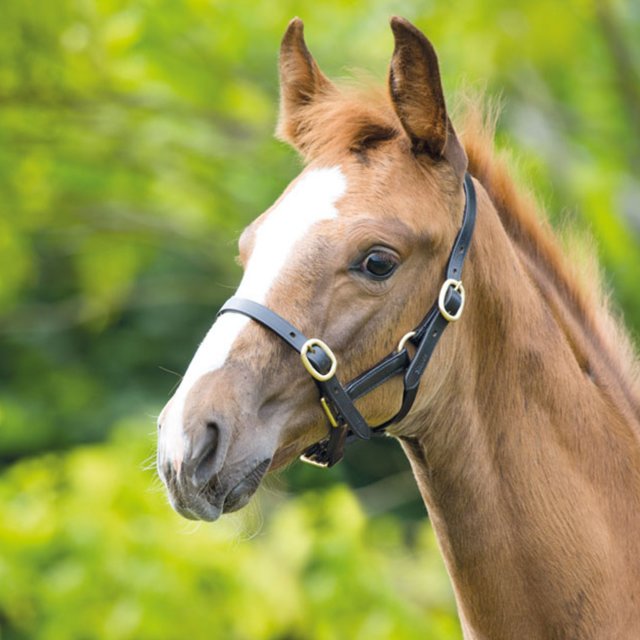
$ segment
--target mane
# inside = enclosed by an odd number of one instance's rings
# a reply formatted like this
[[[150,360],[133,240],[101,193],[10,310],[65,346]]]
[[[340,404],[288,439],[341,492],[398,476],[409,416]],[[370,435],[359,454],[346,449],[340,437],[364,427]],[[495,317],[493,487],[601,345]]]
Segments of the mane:
[[[636,412],[640,415],[640,378],[635,351],[628,334],[612,309],[609,297],[602,284],[601,270],[592,243],[572,230],[567,231],[562,243],[548,222],[544,212],[530,192],[516,184],[509,167],[509,158],[495,150],[494,133],[498,112],[483,96],[467,97],[462,101],[457,120],[457,129],[469,160],[469,172],[481,182],[493,203],[509,237],[560,297],[582,335],[608,369]],[[402,129],[385,89],[360,81],[331,86],[322,96],[307,105],[294,131],[279,123],[276,133],[279,138],[296,146],[306,160],[328,155],[335,157],[402,135]]]
[[[544,275],[565,303],[565,307],[583,330],[584,336],[592,345],[626,395],[635,412],[640,414],[640,378],[636,353],[631,340],[617,313],[613,310],[610,297],[604,287],[601,270],[594,245],[590,238],[572,229],[565,228],[561,243],[557,233],[552,229],[543,210],[529,191],[517,185],[509,168],[509,156],[496,151],[494,143],[495,124],[498,116],[498,109],[489,105],[485,98],[465,98],[459,125],[460,136],[469,160],[469,170],[483,185],[494,205],[505,229],[514,243]]]

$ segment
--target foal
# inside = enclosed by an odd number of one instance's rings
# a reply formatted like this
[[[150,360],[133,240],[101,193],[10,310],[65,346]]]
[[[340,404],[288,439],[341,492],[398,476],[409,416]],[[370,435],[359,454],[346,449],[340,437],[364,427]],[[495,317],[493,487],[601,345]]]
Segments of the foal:
[[[301,20],[292,20],[284,37],[280,55],[281,109],[278,134],[301,152],[308,165],[275,204],[246,229],[240,240],[240,258],[246,271],[236,294],[263,311],[265,307],[293,324],[278,333],[233,310],[219,317],[198,349],[177,392],[162,413],[159,425],[159,468],[174,507],[186,517],[212,520],[247,503],[266,471],[284,465],[324,437],[335,411],[319,403],[318,392],[295,352],[285,344],[286,331],[321,337],[338,363],[335,380],[351,380],[399,348],[411,356],[419,347],[411,334],[442,290],[443,272],[470,196],[462,189],[465,172],[472,174],[477,201],[477,221],[464,271],[466,302],[459,321],[445,331],[423,376],[411,411],[387,430],[403,445],[427,507],[453,584],[465,637],[499,639],[640,639],[640,406],[631,350],[596,291],[587,286],[492,154],[490,139],[476,127],[461,145],[447,114],[435,51],[423,34],[405,20],[392,19],[395,47],[390,67],[388,95],[336,88],[321,72],[304,43]],[[355,403],[368,425],[382,425],[400,410],[403,388],[402,375],[394,377]]]

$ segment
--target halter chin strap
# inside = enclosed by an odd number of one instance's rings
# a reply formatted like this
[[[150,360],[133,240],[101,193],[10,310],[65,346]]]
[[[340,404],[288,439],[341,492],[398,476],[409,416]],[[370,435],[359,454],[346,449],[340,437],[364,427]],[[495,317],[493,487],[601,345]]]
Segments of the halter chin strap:
[[[302,456],[302,460],[321,466],[331,467],[342,458],[345,444],[354,439],[368,439],[372,436],[383,435],[387,427],[399,421],[407,415],[415,400],[421,378],[446,327],[460,318],[464,308],[465,292],[461,279],[462,270],[474,230],[477,206],[475,190],[471,176],[467,173],[464,178],[465,206],[461,228],[456,237],[446,266],[445,277],[437,299],[420,324],[401,338],[397,350],[344,386],[336,375],[337,359],[327,344],[316,338],[309,339],[285,319],[266,307],[247,299],[233,297],[224,304],[218,315],[229,312],[241,313],[253,319],[273,332],[300,354],[303,365],[317,385],[321,404],[330,425],[328,437],[310,447]],[[353,402],[372,391],[385,382],[399,374],[404,374],[404,389],[401,407],[393,417],[378,426],[370,427]],[[409,342],[415,347],[414,356],[410,357],[407,346]]]

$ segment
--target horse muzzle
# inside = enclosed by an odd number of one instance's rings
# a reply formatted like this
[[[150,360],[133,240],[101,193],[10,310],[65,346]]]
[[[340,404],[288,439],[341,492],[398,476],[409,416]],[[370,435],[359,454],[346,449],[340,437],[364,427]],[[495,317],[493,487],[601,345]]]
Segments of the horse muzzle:
[[[206,465],[195,465],[195,472],[192,465],[183,464],[177,472],[173,465],[159,462],[157,470],[167,489],[171,505],[183,517],[194,520],[216,521],[223,513],[229,513],[240,509],[248,503],[270,466],[271,457],[260,461],[246,460],[207,476],[203,471]]]

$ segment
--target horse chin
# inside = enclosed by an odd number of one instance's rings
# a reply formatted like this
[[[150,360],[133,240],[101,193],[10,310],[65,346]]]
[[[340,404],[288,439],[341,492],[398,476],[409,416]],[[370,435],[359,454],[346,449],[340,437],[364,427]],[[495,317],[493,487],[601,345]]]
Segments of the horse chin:
[[[286,467],[300,458],[310,446],[327,437],[326,426],[321,423],[320,426],[306,427],[301,431],[303,436],[299,436],[294,442],[279,447],[275,452],[270,466],[268,471],[276,471]]]
[[[274,471],[279,470],[289,465],[299,458],[301,451],[299,444],[294,444],[278,449],[275,453],[269,470]]]

